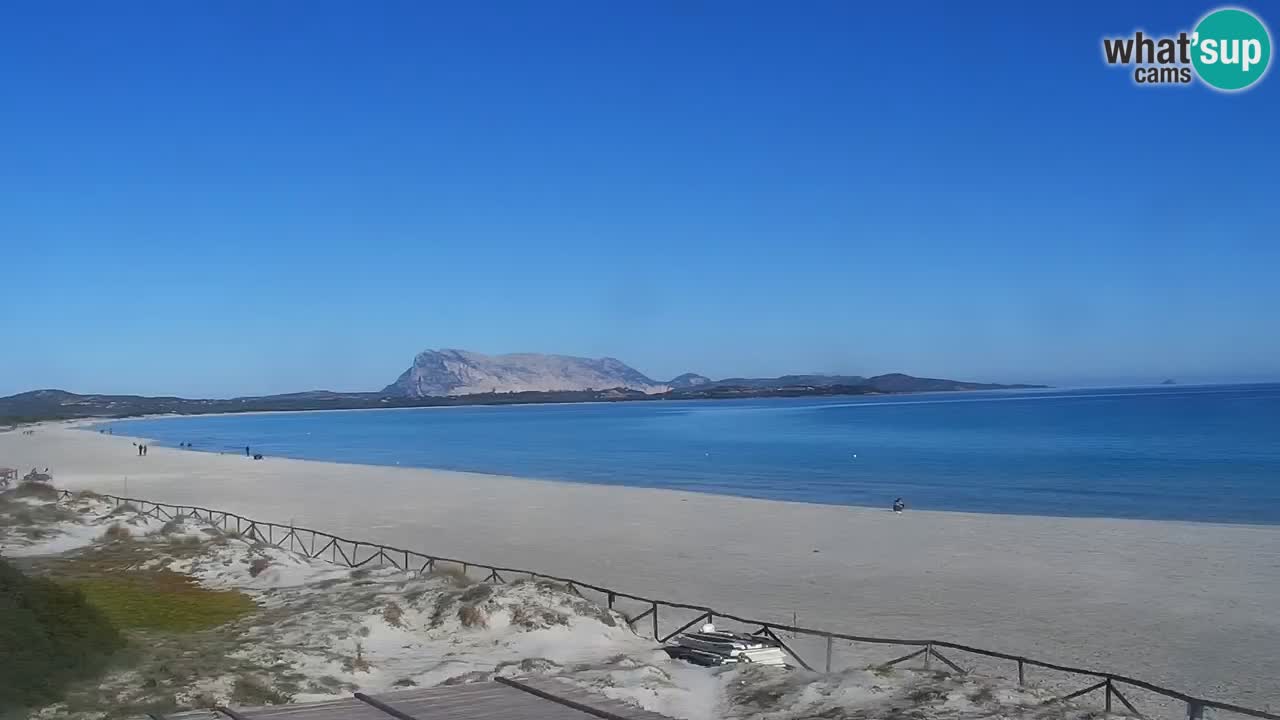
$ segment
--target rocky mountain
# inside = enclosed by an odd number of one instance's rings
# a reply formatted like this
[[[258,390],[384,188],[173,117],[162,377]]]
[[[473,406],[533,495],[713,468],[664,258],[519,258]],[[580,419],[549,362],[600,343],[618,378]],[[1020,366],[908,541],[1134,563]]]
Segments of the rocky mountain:
[[[685,373],[665,383],[673,390],[682,390],[701,386],[709,384],[713,382],[710,378],[694,373]]]
[[[598,390],[624,388],[650,394],[666,392],[671,387],[653,380],[615,358],[593,359],[569,356],[529,353],[490,355],[454,349],[426,350],[416,356],[412,366],[382,392],[391,395],[413,398],[465,395],[483,393],[505,393]]]

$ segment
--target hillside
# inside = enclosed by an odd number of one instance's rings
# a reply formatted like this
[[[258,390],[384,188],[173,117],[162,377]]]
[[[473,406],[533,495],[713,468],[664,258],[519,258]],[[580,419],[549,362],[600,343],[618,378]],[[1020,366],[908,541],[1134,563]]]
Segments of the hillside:
[[[454,349],[425,350],[416,356],[412,366],[382,392],[387,394],[414,398],[465,395],[489,392],[500,393],[518,392],[583,391],[622,388],[648,393],[658,393],[670,390],[669,386],[655,381],[617,359],[607,357],[596,359],[559,355],[529,353],[490,355]]]
[[[806,374],[775,377],[738,377],[716,380],[694,373],[685,373],[665,382],[656,381],[619,360],[611,358],[594,359],[570,356],[529,353],[490,355],[453,349],[419,352],[411,366],[382,391],[386,396],[418,399],[422,398],[536,392],[622,390],[652,395],[664,394],[678,396],[688,393],[695,397],[796,394],[848,394],[1010,389],[1040,386],[991,384],[932,378],[920,378],[900,373],[873,376]]]
[[[713,379],[689,372],[661,383],[618,360],[527,353],[491,356],[456,349],[420,352],[409,369],[381,392],[334,392],[321,390],[223,399],[192,399],[170,396],[79,394],[57,389],[42,389],[0,398],[0,425],[99,417],[108,418],[158,414],[193,414],[511,404],[813,396],[1034,388],[1044,386],[991,384],[909,376],[899,373],[867,377],[847,375],[786,375],[778,377]]]

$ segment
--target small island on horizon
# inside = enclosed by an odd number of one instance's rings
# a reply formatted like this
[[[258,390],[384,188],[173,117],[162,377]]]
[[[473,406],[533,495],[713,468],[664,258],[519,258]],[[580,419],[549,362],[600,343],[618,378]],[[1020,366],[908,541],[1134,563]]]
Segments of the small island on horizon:
[[[157,414],[192,414],[551,403],[646,401],[888,394],[1047,388],[1043,385],[980,383],[894,373],[872,376],[807,374],[762,378],[738,377],[715,380],[692,372],[658,382],[619,360],[530,353],[491,355],[452,349],[419,352],[411,366],[394,382],[377,392],[336,392],[323,390],[223,399],[192,399],[170,396],[79,394],[57,389],[41,389],[0,398],[0,424],[11,425],[42,421],[87,418],[118,418]]]

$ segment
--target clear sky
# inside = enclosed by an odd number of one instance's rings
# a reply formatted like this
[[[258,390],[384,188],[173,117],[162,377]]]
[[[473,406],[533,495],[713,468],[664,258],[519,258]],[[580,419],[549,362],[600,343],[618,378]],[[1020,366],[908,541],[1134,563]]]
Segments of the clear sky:
[[[969,379],[1079,384],[1280,379],[1280,79],[1275,70],[1250,92],[1226,96],[1200,86],[1144,88],[1102,62],[1102,36],[1185,31],[1214,4],[1177,2],[948,3],[458,2],[8,2],[0,14],[0,395],[35,388],[215,396],[314,389],[381,389],[425,347],[616,356],[660,380],[690,370],[716,377],[797,372],[908,373]],[[1280,5],[1256,5],[1276,36]]]

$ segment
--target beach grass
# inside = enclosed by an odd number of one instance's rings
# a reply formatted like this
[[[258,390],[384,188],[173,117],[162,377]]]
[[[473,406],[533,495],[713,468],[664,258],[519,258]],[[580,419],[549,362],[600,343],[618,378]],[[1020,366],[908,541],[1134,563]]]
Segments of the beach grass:
[[[237,619],[258,609],[253,600],[241,592],[228,590],[212,590],[201,587],[189,576],[167,571],[158,571],[83,578],[71,582],[82,591],[90,603],[99,608],[115,626],[124,629],[155,630],[175,632],[193,631],[215,627]]]
[[[48,484],[37,482],[27,482],[23,481],[13,491],[16,497],[22,498],[27,497],[34,498],[51,502],[58,500],[58,490]]]
[[[281,705],[289,703],[292,698],[292,694],[276,689],[257,677],[243,676],[236,679],[233,687],[232,702],[241,705]]]

